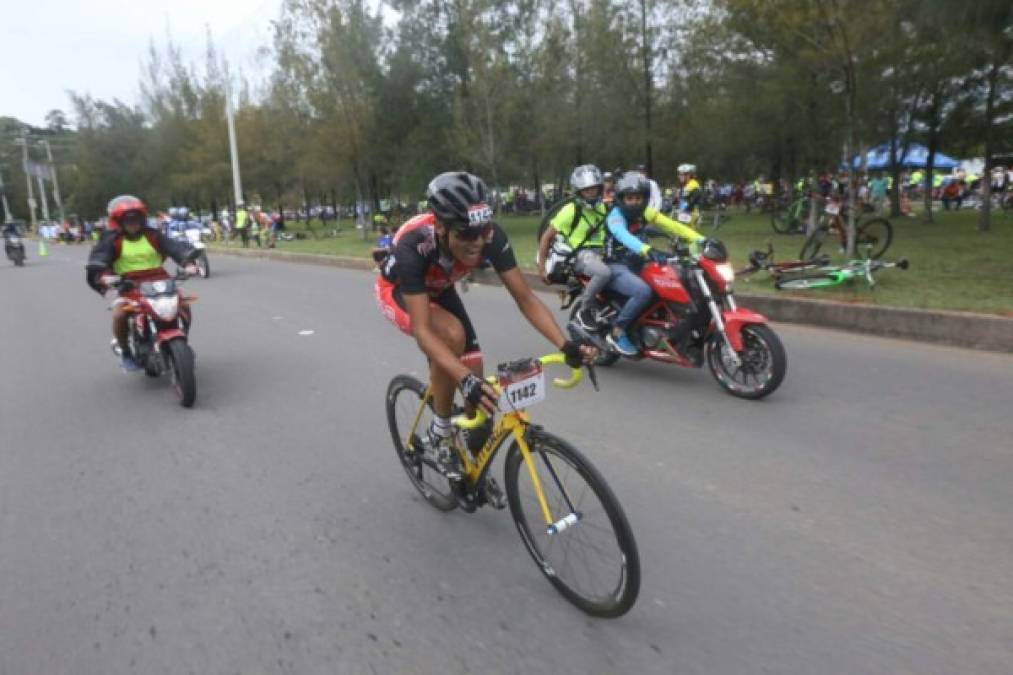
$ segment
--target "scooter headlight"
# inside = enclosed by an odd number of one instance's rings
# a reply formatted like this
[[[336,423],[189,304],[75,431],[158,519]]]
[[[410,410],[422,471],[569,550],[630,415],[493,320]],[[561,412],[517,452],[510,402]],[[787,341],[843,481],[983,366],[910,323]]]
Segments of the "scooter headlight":
[[[149,298],[149,303],[152,309],[159,318],[164,321],[169,321],[175,318],[178,312],[178,308],[179,300],[178,295],[169,295],[153,298]]]

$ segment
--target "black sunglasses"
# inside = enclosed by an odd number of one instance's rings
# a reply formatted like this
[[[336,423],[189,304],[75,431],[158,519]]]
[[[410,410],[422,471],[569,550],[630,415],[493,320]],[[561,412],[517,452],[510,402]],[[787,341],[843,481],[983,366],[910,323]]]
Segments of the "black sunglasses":
[[[458,228],[454,228],[453,231],[457,239],[466,242],[473,242],[481,238],[487,237],[493,227],[490,223],[480,228],[469,227],[465,226]]]

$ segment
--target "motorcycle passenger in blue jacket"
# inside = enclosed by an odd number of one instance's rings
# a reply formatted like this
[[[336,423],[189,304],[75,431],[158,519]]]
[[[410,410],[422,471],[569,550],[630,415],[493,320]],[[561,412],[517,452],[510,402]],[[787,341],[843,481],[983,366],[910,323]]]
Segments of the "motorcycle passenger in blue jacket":
[[[651,287],[638,275],[646,259],[665,263],[669,256],[645,243],[648,224],[673,237],[680,237],[692,243],[701,240],[703,236],[691,228],[665,216],[658,210],[647,206],[651,188],[647,177],[640,172],[632,171],[623,174],[616,184],[615,202],[605,221],[609,236],[606,245],[606,257],[612,274],[609,288],[628,298],[617,316],[607,341],[616,351],[626,356],[635,356],[639,351],[628,335],[627,329],[649,302],[652,295]]]

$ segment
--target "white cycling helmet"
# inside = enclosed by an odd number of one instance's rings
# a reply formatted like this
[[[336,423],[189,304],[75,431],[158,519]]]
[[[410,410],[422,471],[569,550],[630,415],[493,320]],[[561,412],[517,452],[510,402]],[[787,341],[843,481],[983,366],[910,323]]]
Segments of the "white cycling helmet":
[[[686,163],[682,163],[677,168],[677,172],[680,174],[696,174],[696,166],[692,164]]]

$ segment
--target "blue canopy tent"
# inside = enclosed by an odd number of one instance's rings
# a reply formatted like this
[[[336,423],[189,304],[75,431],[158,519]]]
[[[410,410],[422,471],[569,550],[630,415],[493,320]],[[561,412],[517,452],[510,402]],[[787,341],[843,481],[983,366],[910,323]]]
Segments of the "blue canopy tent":
[[[928,150],[925,146],[911,142],[906,153],[898,162],[901,167],[908,168],[927,168]],[[883,144],[868,151],[866,155],[866,170],[883,170],[891,168],[890,144]],[[958,161],[937,151],[934,158],[934,169],[952,169],[960,165]],[[861,168],[861,155],[856,155],[852,161],[854,168]],[[896,151],[898,155],[902,152],[902,147],[898,145]]]

